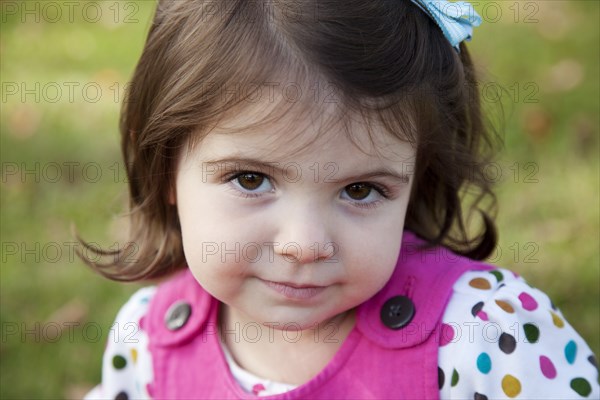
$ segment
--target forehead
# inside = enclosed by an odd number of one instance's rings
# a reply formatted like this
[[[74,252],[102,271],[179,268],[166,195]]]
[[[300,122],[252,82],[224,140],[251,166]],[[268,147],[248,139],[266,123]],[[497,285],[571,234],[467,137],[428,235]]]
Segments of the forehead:
[[[218,122],[195,148],[209,158],[232,157],[250,157],[269,162],[278,162],[291,159],[309,162],[326,162],[350,156],[355,160],[390,162],[405,162],[415,157],[415,147],[403,138],[404,132],[392,133],[373,115],[349,111],[337,103],[319,104],[294,103],[282,106],[273,102],[260,102],[245,107]]]

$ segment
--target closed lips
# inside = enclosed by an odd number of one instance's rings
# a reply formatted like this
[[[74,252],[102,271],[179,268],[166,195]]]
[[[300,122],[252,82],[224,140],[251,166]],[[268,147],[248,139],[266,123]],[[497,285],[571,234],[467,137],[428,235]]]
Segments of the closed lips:
[[[299,284],[284,282],[286,283],[269,281],[265,280],[265,284],[272,289],[284,295],[285,297],[293,299],[308,299],[313,297],[317,295],[323,291],[327,286],[319,286],[307,284]]]

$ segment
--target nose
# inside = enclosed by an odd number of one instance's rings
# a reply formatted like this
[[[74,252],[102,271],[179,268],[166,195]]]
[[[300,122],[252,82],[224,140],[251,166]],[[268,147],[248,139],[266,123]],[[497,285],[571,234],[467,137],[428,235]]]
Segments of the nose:
[[[330,215],[326,210],[320,210],[316,207],[309,204],[303,205],[296,204],[287,208],[278,222],[279,229],[274,241],[274,253],[283,257],[288,262],[296,264],[306,264],[331,260],[337,251],[337,245],[332,238],[331,231],[333,227]]]

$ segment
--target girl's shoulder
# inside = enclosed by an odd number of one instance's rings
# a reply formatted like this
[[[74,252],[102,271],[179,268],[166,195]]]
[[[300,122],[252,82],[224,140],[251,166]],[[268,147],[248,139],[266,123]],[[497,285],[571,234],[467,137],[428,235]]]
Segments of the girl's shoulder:
[[[146,387],[153,379],[152,359],[148,350],[148,337],[144,328],[144,317],[148,314],[149,305],[156,291],[155,285],[138,289],[120,309],[113,324],[110,328],[102,363],[102,383],[89,392],[84,399],[104,399],[108,398],[121,399],[133,398],[138,399],[150,399]]]
[[[453,293],[443,316],[440,343],[438,372],[441,398],[473,398],[477,399],[498,398],[596,398],[600,395],[596,360],[589,347],[565,319],[545,293],[531,286],[521,277],[506,269],[497,268],[489,271],[469,271],[461,275],[453,287]]]

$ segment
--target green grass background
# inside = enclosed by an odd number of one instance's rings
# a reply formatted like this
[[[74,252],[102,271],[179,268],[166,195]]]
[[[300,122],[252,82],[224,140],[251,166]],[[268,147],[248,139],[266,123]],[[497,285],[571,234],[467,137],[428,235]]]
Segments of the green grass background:
[[[108,246],[121,239],[122,221],[117,217],[126,207],[124,173],[120,163],[117,126],[119,102],[142,48],[155,1],[105,1],[92,4],[82,1],[71,7],[61,2],[2,2],[0,54],[2,91],[1,112],[1,240],[0,297],[2,332],[0,344],[0,398],[77,398],[100,380],[100,362],[108,331],[117,310],[139,285],[111,283],[90,272],[72,253],[74,241],[69,230],[73,222],[87,239]],[[489,85],[482,86],[487,107],[496,104],[494,88],[499,84],[507,90],[501,99],[505,114],[505,148],[489,176],[498,176],[500,247],[494,263],[517,271],[548,294],[595,351],[599,355],[599,108],[599,2],[574,0],[568,1],[519,1],[482,2],[476,7],[487,22],[477,30],[470,48]],[[60,19],[49,3],[61,9]],[[68,323],[79,324],[69,330]],[[57,86],[62,92],[57,101]]]

